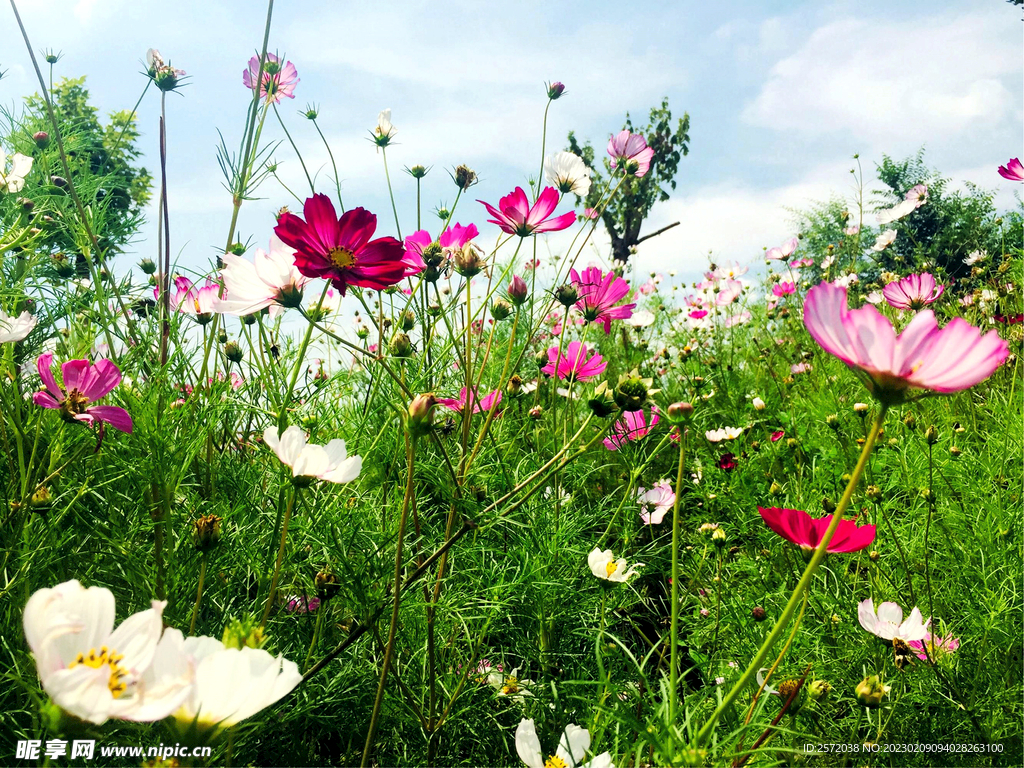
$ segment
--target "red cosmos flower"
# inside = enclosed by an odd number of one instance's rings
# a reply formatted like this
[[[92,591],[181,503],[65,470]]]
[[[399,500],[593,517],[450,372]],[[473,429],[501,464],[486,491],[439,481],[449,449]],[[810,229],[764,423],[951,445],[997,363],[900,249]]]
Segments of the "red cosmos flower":
[[[59,409],[63,418],[70,421],[76,421],[92,426],[98,422],[106,422],[120,431],[131,434],[133,427],[133,422],[129,414],[122,408],[115,406],[90,405],[107,394],[121,381],[121,373],[116,364],[107,359],[98,360],[95,364],[86,359],[68,361],[62,364],[63,390],[57,383],[51,369],[53,353],[43,353],[37,360],[37,370],[46,389],[34,393],[33,401],[36,405],[50,409]]]
[[[794,509],[757,507],[766,525],[782,537],[808,551],[816,549],[832,520],[832,516],[828,515],[818,518],[813,518],[806,512]],[[841,520],[827,548],[827,552],[838,553],[854,552],[867,548],[875,539],[876,529],[874,525],[857,526],[853,520]]]
[[[729,472],[737,467],[737,463],[735,459],[735,455],[732,453],[725,453],[720,458],[717,465],[720,469]]]
[[[498,209],[479,199],[493,218],[488,221],[497,225],[506,233],[525,237],[535,233],[564,230],[576,222],[576,214],[571,211],[554,218],[549,218],[557,206],[560,196],[554,187],[545,187],[532,207],[526,194],[521,187],[516,187],[512,193],[500,199]]]
[[[393,237],[371,238],[376,228],[376,216],[363,208],[351,209],[338,218],[331,200],[324,194],[316,194],[306,200],[304,206],[305,220],[289,212],[282,213],[274,232],[283,242],[295,250],[295,266],[304,276],[329,279],[343,296],[349,285],[374,289],[380,291],[419,271],[423,266],[407,260],[403,244]]]
[[[1000,314],[994,314],[993,319],[1001,324],[1012,325],[1024,323],[1024,314],[1019,314],[1007,316]]]

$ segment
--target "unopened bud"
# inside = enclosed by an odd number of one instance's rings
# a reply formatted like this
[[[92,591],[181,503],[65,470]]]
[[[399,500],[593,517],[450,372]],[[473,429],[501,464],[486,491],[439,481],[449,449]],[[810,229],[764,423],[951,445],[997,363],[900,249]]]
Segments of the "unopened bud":
[[[613,395],[606,381],[602,381],[596,388],[592,396],[588,401],[588,405],[596,417],[601,418],[607,417],[620,410],[616,403],[618,397]]]
[[[567,308],[572,306],[579,300],[579,295],[576,287],[571,284],[563,284],[555,289],[555,298],[562,306]]]
[[[227,648],[241,649],[245,647],[260,649],[267,641],[263,629],[260,625],[258,620],[253,617],[247,617],[243,619],[236,619],[226,626],[222,638],[222,643]]]
[[[958,458],[961,456],[962,452],[958,447],[954,446],[950,446],[949,451],[952,458]]]
[[[916,418],[913,413],[907,413],[903,420],[903,424],[910,429],[914,429],[916,426]]]
[[[830,514],[834,513],[836,509],[836,505],[828,498],[826,497],[822,499],[822,505],[823,509],[826,514]]]
[[[241,362],[244,356],[243,351],[237,342],[233,341],[229,341],[225,346],[224,350],[226,358],[233,363],[237,363]]]
[[[405,332],[398,332],[391,340],[389,344],[389,351],[393,357],[402,358],[406,358],[411,356],[413,351],[413,346],[410,338]]]
[[[878,485],[867,485],[865,490],[865,494],[867,498],[873,501],[879,501],[882,497],[882,492]]]
[[[48,133],[44,131],[39,131],[33,134],[33,140],[39,149],[46,149],[50,142],[50,137]]]
[[[929,426],[925,432],[925,436],[926,442],[930,445],[935,445],[939,440],[939,434],[937,428],[933,425]]]
[[[754,620],[758,622],[765,621],[767,614],[764,608],[760,606],[756,606],[751,610],[751,615]]]
[[[620,376],[614,392],[614,399],[616,404],[625,411],[634,412],[641,410],[648,398],[650,386],[654,383],[652,379],[640,377],[639,372],[635,369],[628,374]]]
[[[499,322],[506,319],[511,314],[512,310],[511,304],[503,299],[494,299],[490,306],[490,313],[494,320]]]
[[[685,422],[694,414],[694,406],[688,402],[675,402],[670,405],[667,410],[667,414],[670,422],[677,424]]]
[[[778,496],[783,492],[783,488],[777,481],[773,481],[769,489],[769,493],[774,496]]]
[[[193,543],[196,549],[201,552],[206,552],[216,547],[219,543],[221,535],[221,531],[222,517],[211,514],[202,516],[195,520],[193,526]]]
[[[928,488],[922,488],[920,491],[921,498],[930,504],[934,504],[936,500],[936,495],[932,489]]]
[[[401,314],[399,318],[399,326],[402,330],[407,331],[412,330],[416,324],[416,316],[412,309],[406,309]]]
[[[408,408],[407,428],[412,436],[422,436],[431,430],[434,409],[438,401],[433,392],[415,395]]]
[[[880,557],[880,553],[876,550],[872,550],[869,554],[869,559],[873,562],[877,562]]]
[[[565,88],[564,84],[558,81],[554,81],[546,84],[546,89],[549,100],[555,100],[561,97],[565,92]]]
[[[759,397],[755,397],[752,401],[752,405],[755,410],[759,411],[763,411],[766,406],[765,402]]]
[[[317,597],[323,602],[331,599],[339,593],[341,586],[336,575],[325,569],[316,574],[314,581]]]
[[[156,264],[152,260],[148,258],[144,258],[139,262],[139,266],[142,272],[147,275],[153,275],[156,271]]]
[[[506,386],[507,393],[511,396],[516,396],[522,391],[523,383],[521,376],[514,374],[509,380]]]
[[[517,275],[512,278],[507,291],[510,301],[516,306],[520,306],[525,302],[528,297],[528,288],[526,282]]]
[[[827,416],[826,421],[827,425],[834,430],[838,430],[839,426],[839,418],[837,414],[834,413]]]
[[[862,418],[866,416],[870,407],[865,403],[854,403],[853,409],[856,414]]]
[[[876,708],[880,706],[882,699],[888,688],[880,680],[877,675],[871,675],[863,679],[855,688],[855,694],[859,702],[864,706],[870,708]]]
[[[543,408],[540,406],[536,406],[531,408],[528,414],[530,418],[536,421],[540,420],[543,416]]]

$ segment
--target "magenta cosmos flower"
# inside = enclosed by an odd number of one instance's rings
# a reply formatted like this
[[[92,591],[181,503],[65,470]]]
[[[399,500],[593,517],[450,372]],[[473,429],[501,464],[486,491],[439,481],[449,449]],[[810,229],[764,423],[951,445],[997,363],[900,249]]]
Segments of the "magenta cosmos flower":
[[[66,361],[61,367],[64,390],[58,385],[51,370],[53,353],[45,353],[37,358],[37,368],[45,389],[34,393],[33,402],[41,407],[60,410],[63,418],[80,422],[92,427],[98,421],[108,423],[116,429],[126,433],[132,433],[133,422],[128,413],[122,408],[114,406],[89,405],[107,395],[121,380],[121,372],[113,362],[107,359],[102,359],[93,364],[86,359]]]
[[[611,166],[614,170],[621,166],[626,174],[631,174],[639,178],[644,176],[649,170],[654,153],[653,149],[647,146],[645,138],[639,134],[633,134],[628,130],[624,130],[610,138],[607,148],[607,152],[612,159]]]
[[[912,274],[900,280],[889,283],[883,288],[882,295],[893,308],[917,310],[937,300],[944,293],[944,286],[936,283],[934,276],[929,273]]]
[[[847,309],[847,289],[823,282],[809,291],[804,306],[804,323],[810,334],[821,347],[847,364],[860,374],[869,390],[882,402],[889,404],[903,401],[911,388],[931,390],[940,393],[951,393],[969,388],[989,377],[1009,354],[1008,344],[994,331],[984,334],[960,318],[955,318],[940,330],[931,309],[918,312],[898,337],[889,321],[870,304],[852,311]]]
[[[419,270],[425,268],[423,257],[425,250],[435,242],[427,230],[418,230],[405,238],[406,260],[410,266],[419,266]],[[477,227],[473,224],[466,226],[457,223],[448,228],[438,237],[437,242],[441,249],[449,249],[462,248],[479,234]]]
[[[1008,180],[1015,181],[1024,181],[1024,167],[1019,158],[1013,158],[1004,166],[999,166],[998,171],[999,175]]]
[[[925,651],[926,646],[930,654],[933,661],[939,656],[955,651],[960,647],[960,640],[952,635],[943,637],[927,632],[922,640],[911,640],[907,642],[908,646],[915,651],[918,658],[924,661],[928,661],[928,655]]]
[[[265,99],[270,104],[279,102],[282,97],[294,98],[295,87],[300,80],[295,67],[289,60],[282,65],[280,58],[272,53],[267,53],[261,81],[260,94],[261,99]],[[260,63],[260,56],[254,56],[249,60],[248,67],[243,73],[243,83],[246,88],[253,90],[259,77]]]
[[[557,206],[560,196],[554,187],[545,187],[532,207],[522,187],[516,187],[512,193],[500,199],[498,209],[479,199],[493,218],[488,221],[497,225],[506,233],[525,237],[532,234],[566,229],[575,222],[576,216],[573,211],[554,218],[549,218]]]
[[[586,344],[578,341],[572,341],[562,352],[560,358],[557,344],[548,349],[548,364],[541,369],[542,372],[560,379],[583,382],[592,379],[605,371],[607,364],[598,353],[588,357],[589,351]]]
[[[475,394],[467,397],[467,389],[463,386],[458,398],[437,398],[438,404],[461,414],[467,408],[467,401],[472,405],[471,413],[488,412],[503,400],[501,390],[495,390],[481,398]]]
[[[571,281],[576,288],[579,296],[576,306],[587,321],[603,323],[606,334],[610,332],[612,319],[627,319],[631,317],[636,304],[632,303],[619,306],[614,306],[629,293],[629,284],[610,270],[606,275],[598,267],[589,267],[581,273],[572,268],[570,272]]]
[[[820,518],[813,518],[806,512],[794,509],[758,507],[759,513],[767,526],[785,539],[807,551],[814,551],[820,543],[826,530],[832,522],[833,516],[827,515]],[[858,526],[851,520],[841,520],[826,550],[831,553],[842,553],[855,552],[870,546],[875,539],[876,529],[874,525]]]
[[[274,231],[281,241],[295,250],[295,265],[300,273],[309,277],[329,279],[343,296],[349,285],[382,290],[419,271],[418,265],[408,262],[403,244],[393,237],[371,238],[376,228],[376,216],[363,208],[351,209],[338,218],[331,200],[324,194],[316,194],[306,200],[304,206],[305,220],[289,212],[282,213]]]
[[[648,425],[643,411],[623,412],[612,428],[608,436],[602,442],[608,450],[615,451],[623,447],[626,443],[638,440],[648,434],[659,421],[658,411],[652,409],[650,422]]]

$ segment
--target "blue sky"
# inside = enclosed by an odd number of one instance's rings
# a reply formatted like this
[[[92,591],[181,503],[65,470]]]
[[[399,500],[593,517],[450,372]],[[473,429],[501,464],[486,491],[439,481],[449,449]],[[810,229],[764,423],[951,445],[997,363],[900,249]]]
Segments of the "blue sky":
[[[682,225],[640,246],[639,268],[696,273],[712,249],[717,258],[750,262],[792,232],[786,209],[835,194],[851,194],[851,156],[858,151],[868,171],[884,152],[901,157],[925,146],[928,161],[948,175],[997,190],[1000,205],[1014,206],[1014,188],[995,174],[995,167],[1021,154],[1024,86],[1020,10],[1000,0],[965,2],[648,2],[641,6],[603,2],[392,2],[373,4],[277,1],[270,45],[296,63],[301,79],[294,99],[281,112],[323,191],[333,190],[326,153],[311,126],[296,113],[310,101],[320,105],[320,121],[338,160],[346,206],[362,205],[378,213],[380,234],[395,234],[380,157],[366,138],[380,108],[390,107],[399,132],[389,157],[406,235],[414,228],[414,185],[398,168],[418,163],[435,166],[423,183],[426,207],[454,199],[454,187],[444,169],[467,162],[482,178],[472,196],[494,201],[538,171],[544,80],[562,80],[569,91],[550,110],[548,148],[561,148],[569,128],[601,147],[628,111],[639,117],[666,95],[674,111],[691,115],[691,153],[681,164],[674,199],[655,208],[649,229],[679,220]],[[172,247],[183,265],[198,268],[224,243],[231,206],[214,157],[219,128],[233,145],[240,135],[249,94],[240,83],[246,60],[261,43],[265,9],[260,2],[178,2],[173,4],[119,0],[23,0],[21,10],[35,47],[63,51],[56,75],[87,75],[94,102],[104,111],[131,107],[144,87],[141,61],[151,45],[190,76],[190,85],[168,103]],[[10,33],[0,56],[0,100],[10,105],[35,90],[27,55]],[[245,204],[240,221],[243,235],[265,244],[273,224],[271,213],[291,197],[271,179],[258,192],[267,199]],[[148,165],[155,172],[158,95],[151,91],[138,113]],[[301,195],[308,186],[289,147],[276,151],[284,181]],[[154,228],[146,227],[135,247],[142,256],[155,254]],[[484,225],[483,207],[471,201],[456,218]],[[0,6],[0,27],[13,31],[13,14]],[[268,124],[271,137],[282,138],[279,127]]]

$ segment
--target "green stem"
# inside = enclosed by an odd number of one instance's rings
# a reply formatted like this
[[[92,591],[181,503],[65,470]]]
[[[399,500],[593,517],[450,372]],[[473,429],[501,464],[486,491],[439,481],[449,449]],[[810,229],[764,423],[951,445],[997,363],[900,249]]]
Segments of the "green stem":
[[[382,149],[382,154],[386,178],[396,226],[397,236],[400,241],[403,239],[401,233],[398,214],[391,183],[386,156],[386,147]]]
[[[297,147],[285,125],[277,107],[275,102],[274,107],[274,112],[284,132],[296,155],[299,160],[303,170],[311,189],[311,193],[315,194],[316,190],[312,179]]]
[[[275,597],[281,568],[283,560],[289,523],[296,503],[299,491],[295,486],[286,507],[281,530],[280,542],[275,566],[261,622],[261,627],[265,626]]]
[[[201,603],[207,566],[208,552],[203,552],[202,557],[196,597],[190,623],[190,627],[189,634],[194,636],[198,613]]]
[[[334,173],[340,211],[343,214],[345,210],[340,189],[340,181],[334,156],[329,144],[323,134],[315,119],[312,121],[326,148],[331,162]]]
[[[678,695],[678,673],[679,669],[678,656],[679,570],[679,532],[680,522],[679,510],[681,499],[685,465],[686,423],[679,425],[680,437],[680,445],[672,520],[671,570],[672,574],[670,589],[671,610],[670,617],[670,681],[669,704],[669,721],[674,729]],[[674,740],[674,732],[669,736]]]

